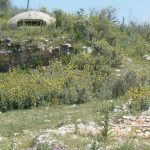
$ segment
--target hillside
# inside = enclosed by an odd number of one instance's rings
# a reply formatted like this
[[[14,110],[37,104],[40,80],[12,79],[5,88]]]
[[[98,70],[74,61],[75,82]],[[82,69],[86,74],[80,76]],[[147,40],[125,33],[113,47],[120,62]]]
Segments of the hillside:
[[[124,22],[118,23],[111,8],[107,9],[105,14],[101,13],[104,11],[86,13],[81,8],[77,13],[71,14],[59,10],[55,10],[49,14],[55,17],[56,21],[46,26],[25,25],[12,29],[9,24],[10,16],[0,18],[0,113],[0,149],[5,150],[35,149],[38,150],[97,150],[101,149],[106,150],[148,150],[150,147],[149,143],[150,135],[150,73],[149,69],[150,61],[150,31],[149,24],[140,25],[133,22],[126,24]]]

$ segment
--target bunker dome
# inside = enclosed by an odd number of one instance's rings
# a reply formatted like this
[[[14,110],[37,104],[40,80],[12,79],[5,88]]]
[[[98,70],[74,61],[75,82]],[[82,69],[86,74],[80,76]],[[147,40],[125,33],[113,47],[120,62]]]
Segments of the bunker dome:
[[[38,11],[26,11],[28,12],[24,12],[17,15],[13,17],[9,20],[9,23],[11,27],[17,27],[25,25],[28,26],[47,26],[47,25],[55,22],[55,18],[45,13]]]

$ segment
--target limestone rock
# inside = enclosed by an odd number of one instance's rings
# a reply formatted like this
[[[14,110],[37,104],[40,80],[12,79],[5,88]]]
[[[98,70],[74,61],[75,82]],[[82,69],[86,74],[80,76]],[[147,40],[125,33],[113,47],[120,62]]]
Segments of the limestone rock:
[[[93,49],[91,47],[83,46],[82,49],[84,53],[89,53],[90,55],[93,51]]]
[[[3,137],[0,137],[0,143],[3,139]]]
[[[145,134],[145,138],[148,139],[150,138],[150,131],[146,131]]]
[[[148,55],[144,55],[143,58],[148,61],[150,61],[150,56]]]

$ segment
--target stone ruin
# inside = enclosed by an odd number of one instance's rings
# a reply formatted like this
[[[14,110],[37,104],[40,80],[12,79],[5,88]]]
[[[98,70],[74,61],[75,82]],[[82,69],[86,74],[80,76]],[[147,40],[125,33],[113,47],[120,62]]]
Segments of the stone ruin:
[[[13,40],[9,38],[5,38],[0,40],[0,72],[7,72],[9,69],[11,67],[23,65],[26,65],[32,68],[33,68],[39,65],[42,66],[48,66],[49,64],[50,59],[58,58],[62,55],[71,55],[69,54],[73,53],[73,48],[71,44],[67,43],[60,45],[62,46],[56,47],[50,47],[49,44],[50,41],[47,39],[41,38],[42,42],[37,44],[33,44],[32,41],[32,39],[28,38],[28,39],[20,43],[13,42]]]
[[[34,143],[36,148],[40,145],[45,143],[49,145],[50,147],[54,145],[56,147],[65,147],[62,149],[68,150],[67,147],[67,145],[64,145],[63,141],[61,141],[57,140],[57,137],[64,137],[70,135],[70,140],[82,139],[84,141],[89,135],[96,138],[97,136],[101,134],[101,132],[104,128],[103,126],[99,125],[94,122],[82,123],[82,122],[79,118],[77,121],[77,123],[79,119],[79,121],[80,122],[76,124],[72,124],[64,125],[56,129],[48,129],[44,131],[41,130],[41,134],[37,135]],[[110,121],[110,132],[112,137],[119,142],[121,142],[125,141],[125,139],[129,138],[142,139],[146,141],[150,139],[150,116],[121,116],[123,117],[118,120],[120,122],[116,123],[112,123],[114,122],[111,118]]]

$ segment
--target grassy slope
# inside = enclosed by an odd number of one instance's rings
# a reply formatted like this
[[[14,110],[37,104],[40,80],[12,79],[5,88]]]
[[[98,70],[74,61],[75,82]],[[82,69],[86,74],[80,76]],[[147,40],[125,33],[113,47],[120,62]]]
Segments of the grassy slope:
[[[97,101],[95,102],[90,102],[80,105],[74,107],[68,106],[62,105],[64,106],[57,106],[43,107],[34,109],[26,110],[19,110],[0,114],[0,137],[5,137],[7,138],[6,143],[1,143],[0,145],[0,149],[2,149],[8,144],[18,142],[16,143],[20,143],[21,147],[25,147],[26,148],[32,145],[33,139],[34,139],[36,134],[39,130],[43,130],[49,128],[56,128],[59,126],[59,122],[61,122],[64,124],[74,123],[79,117],[82,121],[86,123],[91,121],[98,122],[100,121],[103,114],[103,110],[108,106],[109,102],[107,101],[101,102],[103,101]],[[121,74],[123,74],[128,70],[132,70],[143,69],[147,70],[149,65],[149,62],[147,62],[139,60],[133,60],[132,58],[132,62],[127,62],[129,61],[124,60],[123,64],[120,69],[121,69]],[[77,146],[76,144],[82,141],[70,141],[70,146]],[[120,100],[115,102],[114,101],[114,105],[118,105],[118,103],[122,103]],[[68,143],[68,139],[63,139],[64,141]],[[84,146],[83,142],[80,147]]]
[[[77,119],[81,119],[82,121],[86,123],[91,121],[98,122],[101,120],[101,116],[103,115],[103,108],[107,108],[108,102],[104,102],[100,101],[98,102],[91,102],[73,107],[69,106],[53,106],[45,108],[44,107],[35,109],[27,110],[20,110],[11,112],[3,113],[5,114],[0,114],[0,136],[3,136],[8,138],[9,142],[13,139],[14,141],[21,142],[23,147],[29,147],[32,142],[33,138],[35,137],[35,133],[39,131],[40,129],[55,128],[59,126],[59,122],[61,122],[65,124],[74,123]],[[26,130],[27,134],[24,133]]]

